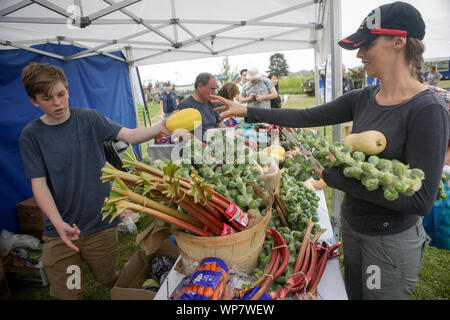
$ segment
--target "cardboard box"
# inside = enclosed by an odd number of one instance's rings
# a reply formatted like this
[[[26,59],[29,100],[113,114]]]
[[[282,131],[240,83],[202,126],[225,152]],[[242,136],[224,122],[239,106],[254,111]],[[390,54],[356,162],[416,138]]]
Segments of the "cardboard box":
[[[22,258],[10,253],[6,256],[2,258],[2,263],[7,276],[11,283],[18,285],[44,287],[49,285],[49,281],[44,269],[42,265],[42,260],[40,260],[38,264],[34,265]]]
[[[2,264],[0,262],[0,301],[9,299],[11,296],[11,295],[7,280],[6,275],[3,268]]]
[[[16,204],[16,208],[19,221],[20,227],[19,233],[31,235],[41,240],[44,229],[44,214],[36,202],[33,197]]]
[[[145,254],[144,250],[140,250],[134,253],[134,254],[125,265],[117,282],[111,291],[111,300],[152,300],[157,293],[141,289],[141,286],[145,280],[149,278],[149,264],[156,256],[167,256],[175,261],[178,258],[179,254],[175,246],[167,238],[157,252],[150,255]]]

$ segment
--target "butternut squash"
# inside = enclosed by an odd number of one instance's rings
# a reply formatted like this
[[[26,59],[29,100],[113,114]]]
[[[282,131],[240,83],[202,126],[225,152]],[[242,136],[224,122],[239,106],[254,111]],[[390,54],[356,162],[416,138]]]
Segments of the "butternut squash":
[[[201,113],[196,109],[192,108],[187,108],[179,111],[175,112],[167,118],[166,122],[166,126],[169,131],[172,132],[179,129],[183,129],[188,131],[192,131],[200,125],[202,121]]]
[[[364,132],[352,134],[346,136],[343,141],[343,145],[347,145],[351,146],[353,151],[359,151],[363,152],[367,155],[376,155],[384,151],[387,145],[387,141],[385,136],[381,132],[373,130],[369,130]]]

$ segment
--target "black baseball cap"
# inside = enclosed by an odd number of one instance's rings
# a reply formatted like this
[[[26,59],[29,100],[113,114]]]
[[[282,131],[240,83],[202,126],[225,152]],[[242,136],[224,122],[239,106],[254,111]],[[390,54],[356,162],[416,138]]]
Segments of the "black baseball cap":
[[[419,11],[413,5],[400,1],[380,6],[370,12],[368,16],[364,19],[359,28],[356,32],[338,42],[341,47],[348,50],[355,50],[367,46],[380,35],[385,35],[402,36],[416,38],[423,40],[425,33],[425,23]]]

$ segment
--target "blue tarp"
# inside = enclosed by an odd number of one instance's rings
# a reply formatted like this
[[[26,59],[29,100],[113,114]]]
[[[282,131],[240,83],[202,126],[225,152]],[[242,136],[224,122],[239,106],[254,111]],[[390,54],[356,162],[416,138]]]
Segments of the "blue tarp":
[[[128,128],[136,128],[136,116],[130,83],[128,64],[104,55],[92,56],[65,62],[61,60],[24,50],[0,50],[0,231],[4,228],[16,234],[19,228],[15,204],[32,196],[30,180],[26,180],[18,142],[21,131],[30,121],[42,115],[42,111],[31,103],[21,82],[21,70],[30,62],[47,63],[61,67],[65,72],[68,80],[69,88],[69,107],[95,108],[111,119]],[[86,49],[70,45],[46,44],[40,44],[32,47],[45,51],[64,56],[70,56]],[[118,51],[112,54],[123,58],[122,53]]]

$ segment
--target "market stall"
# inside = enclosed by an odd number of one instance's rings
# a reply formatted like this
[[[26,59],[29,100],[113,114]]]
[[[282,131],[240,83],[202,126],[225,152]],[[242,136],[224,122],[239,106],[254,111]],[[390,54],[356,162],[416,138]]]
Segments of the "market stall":
[[[23,1],[9,0],[0,2],[0,49],[2,53],[2,70],[9,84],[0,91],[1,103],[4,107],[0,124],[0,132],[4,132],[5,143],[0,147],[3,171],[0,177],[0,199],[3,205],[0,211],[0,227],[16,233],[19,227],[15,205],[31,196],[31,188],[24,175],[18,147],[18,138],[21,130],[37,113],[36,109],[27,99],[19,79],[20,71],[29,61],[46,62],[61,66],[70,77],[78,77],[70,82],[72,86],[81,86],[84,91],[72,90],[71,101],[91,109],[101,107],[103,113],[120,123],[129,127],[136,126],[137,104],[145,105],[139,79],[139,66],[212,57],[227,56],[281,50],[296,50],[310,48],[315,50],[317,59],[316,64],[320,66],[330,52],[331,26],[329,22],[331,14],[330,1],[291,0],[287,1],[270,1],[261,6],[259,0],[215,2],[201,0],[160,2],[157,6],[150,0],[105,1],[101,0],[89,1]],[[125,69],[125,76],[121,78],[120,91],[117,83],[108,84],[118,78],[113,72],[122,74]],[[122,105],[115,98],[119,91],[124,98]],[[30,57],[18,64],[17,57]],[[86,93],[89,89],[97,93],[92,95]],[[130,104],[135,110],[128,110]],[[22,93],[12,95],[18,90]],[[84,80],[91,79],[93,84]],[[13,67],[7,67],[12,61]],[[108,68],[102,66],[106,63]]]
[[[327,264],[321,280],[318,285],[317,294],[318,299],[325,300],[348,300],[341,271],[339,260],[335,259],[331,259]],[[320,242],[325,241],[330,244],[334,244],[335,243],[328,212],[327,205],[325,199],[324,191],[319,189],[315,192],[320,198],[318,210],[320,228],[326,229],[327,231],[323,233],[319,239]],[[176,270],[175,266],[180,262],[181,257],[178,257],[177,261],[158,291],[153,300],[168,300],[173,292],[186,275]]]

